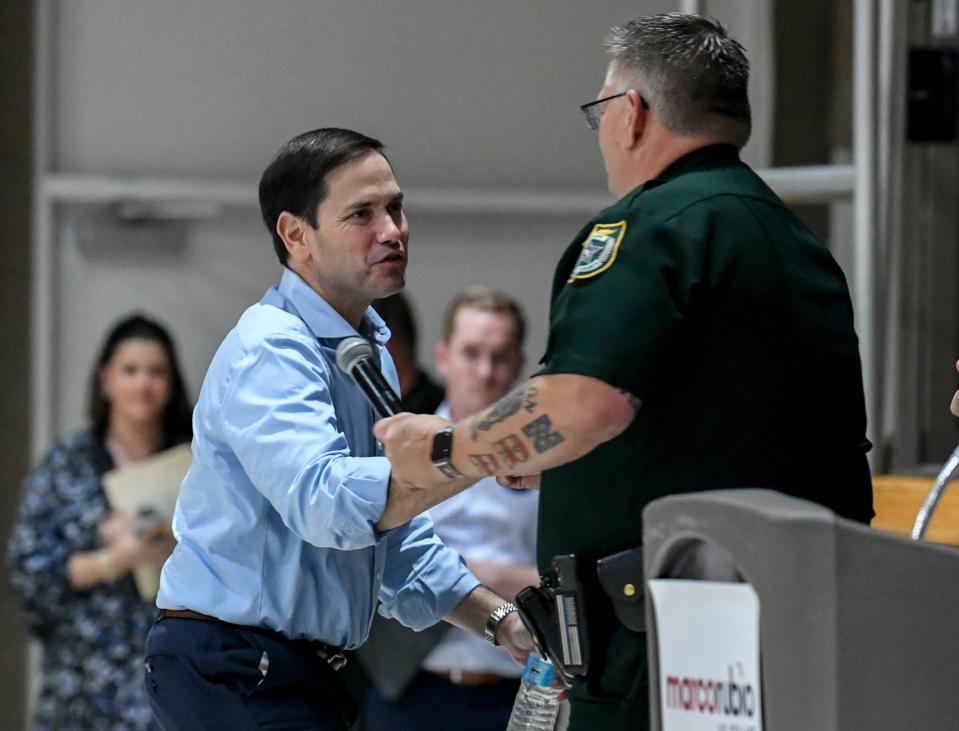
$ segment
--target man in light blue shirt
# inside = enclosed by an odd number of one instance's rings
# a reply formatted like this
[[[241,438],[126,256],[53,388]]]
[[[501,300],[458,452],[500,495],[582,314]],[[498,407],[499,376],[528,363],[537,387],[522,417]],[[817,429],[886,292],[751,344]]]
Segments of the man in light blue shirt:
[[[282,147],[260,180],[261,211],[284,270],[280,283],[243,314],[215,354],[202,387],[194,417],[193,464],[182,486],[173,525],[179,545],[164,567],[157,603],[162,612],[148,639],[145,682],[156,715],[165,729],[348,728],[356,714],[355,704],[334,671],[342,661],[339,650],[358,647],[365,640],[378,600],[381,612],[417,630],[444,619],[502,645],[520,663],[532,644],[512,606],[477,581],[457,554],[435,538],[425,509],[463,488],[464,483],[437,490],[397,483],[371,432],[375,417],[358,387],[335,367],[335,349],[341,338],[359,335],[372,342],[387,379],[396,387],[396,372],[384,345],[390,333],[368,303],[403,288],[409,236],[400,190],[378,141],[348,130],[323,129],[298,136]]]

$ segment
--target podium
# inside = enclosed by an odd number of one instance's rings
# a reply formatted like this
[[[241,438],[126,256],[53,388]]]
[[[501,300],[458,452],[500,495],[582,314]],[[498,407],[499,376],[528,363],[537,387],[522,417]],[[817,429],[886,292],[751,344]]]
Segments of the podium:
[[[842,519],[824,507],[768,490],[740,489],[669,496],[650,503],[643,512],[645,577],[743,581],[751,585],[757,597],[763,730],[867,731],[942,731],[959,728],[959,548],[914,540]],[[663,729],[662,684],[659,651],[668,638],[659,636],[655,606],[646,600],[652,729]]]

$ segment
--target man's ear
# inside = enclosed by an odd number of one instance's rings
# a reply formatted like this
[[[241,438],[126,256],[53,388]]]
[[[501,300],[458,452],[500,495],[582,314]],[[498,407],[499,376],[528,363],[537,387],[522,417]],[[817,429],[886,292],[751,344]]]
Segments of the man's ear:
[[[299,217],[287,211],[282,211],[277,219],[276,226],[277,233],[283,241],[291,260],[301,262],[307,259],[310,253],[308,244],[311,230],[306,221]]]
[[[628,147],[633,147],[643,135],[648,118],[649,113],[642,100],[638,91],[634,89],[629,89],[626,93],[624,100],[628,107],[627,113],[625,116],[625,123],[627,135]]]

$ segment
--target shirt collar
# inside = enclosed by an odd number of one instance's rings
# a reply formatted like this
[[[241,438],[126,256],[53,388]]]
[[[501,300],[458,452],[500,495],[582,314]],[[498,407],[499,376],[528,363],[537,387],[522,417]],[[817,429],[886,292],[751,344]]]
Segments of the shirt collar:
[[[738,149],[733,144],[713,144],[692,151],[675,161],[659,174],[656,179],[663,183],[696,169],[722,166],[739,160]]]
[[[374,341],[383,346],[390,339],[390,332],[382,319],[371,306],[366,309],[358,332],[321,296],[310,287],[298,274],[285,267],[277,289],[296,309],[303,320],[317,338],[332,339],[354,336],[358,334]]]
[[[694,170],[725,166],[739,161],[739,153],[735,145],[724,143],[710,145],[694,150],[679,158],[664,169],[657,177],[645,182],[626,195],[624,198],[635,197],[639,195],[647,189],[655,188],[662,184]]]

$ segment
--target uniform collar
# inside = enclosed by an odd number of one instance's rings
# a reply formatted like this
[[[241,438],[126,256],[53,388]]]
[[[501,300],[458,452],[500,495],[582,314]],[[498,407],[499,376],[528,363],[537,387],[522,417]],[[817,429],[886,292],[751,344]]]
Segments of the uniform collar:
[[[672,163],[655,178],[660,182],[666,182],[686,173],[699,169],[728,165],[739,161],[738,149],[732,144],[725,143],[709,145],[692,151]]]
[[[371,306],[365,310],[358,332],[324,299],[304,282],[301,277],[288,268],[284,268],[282,276],[277,288],[278,292],[293,305],[303,320],[317,338],[332,339],[361,335],[383,346],[389,340],[390,332],[382,319]]]
[[[642,184],[626,195],[624,198],[635,198],[645,191],[659,186],[682,175],[696,170],[720,167],[739,162],[738,150],[735,145],[724,143],[710,145],[694,150],[674,161],[656,177]]]

